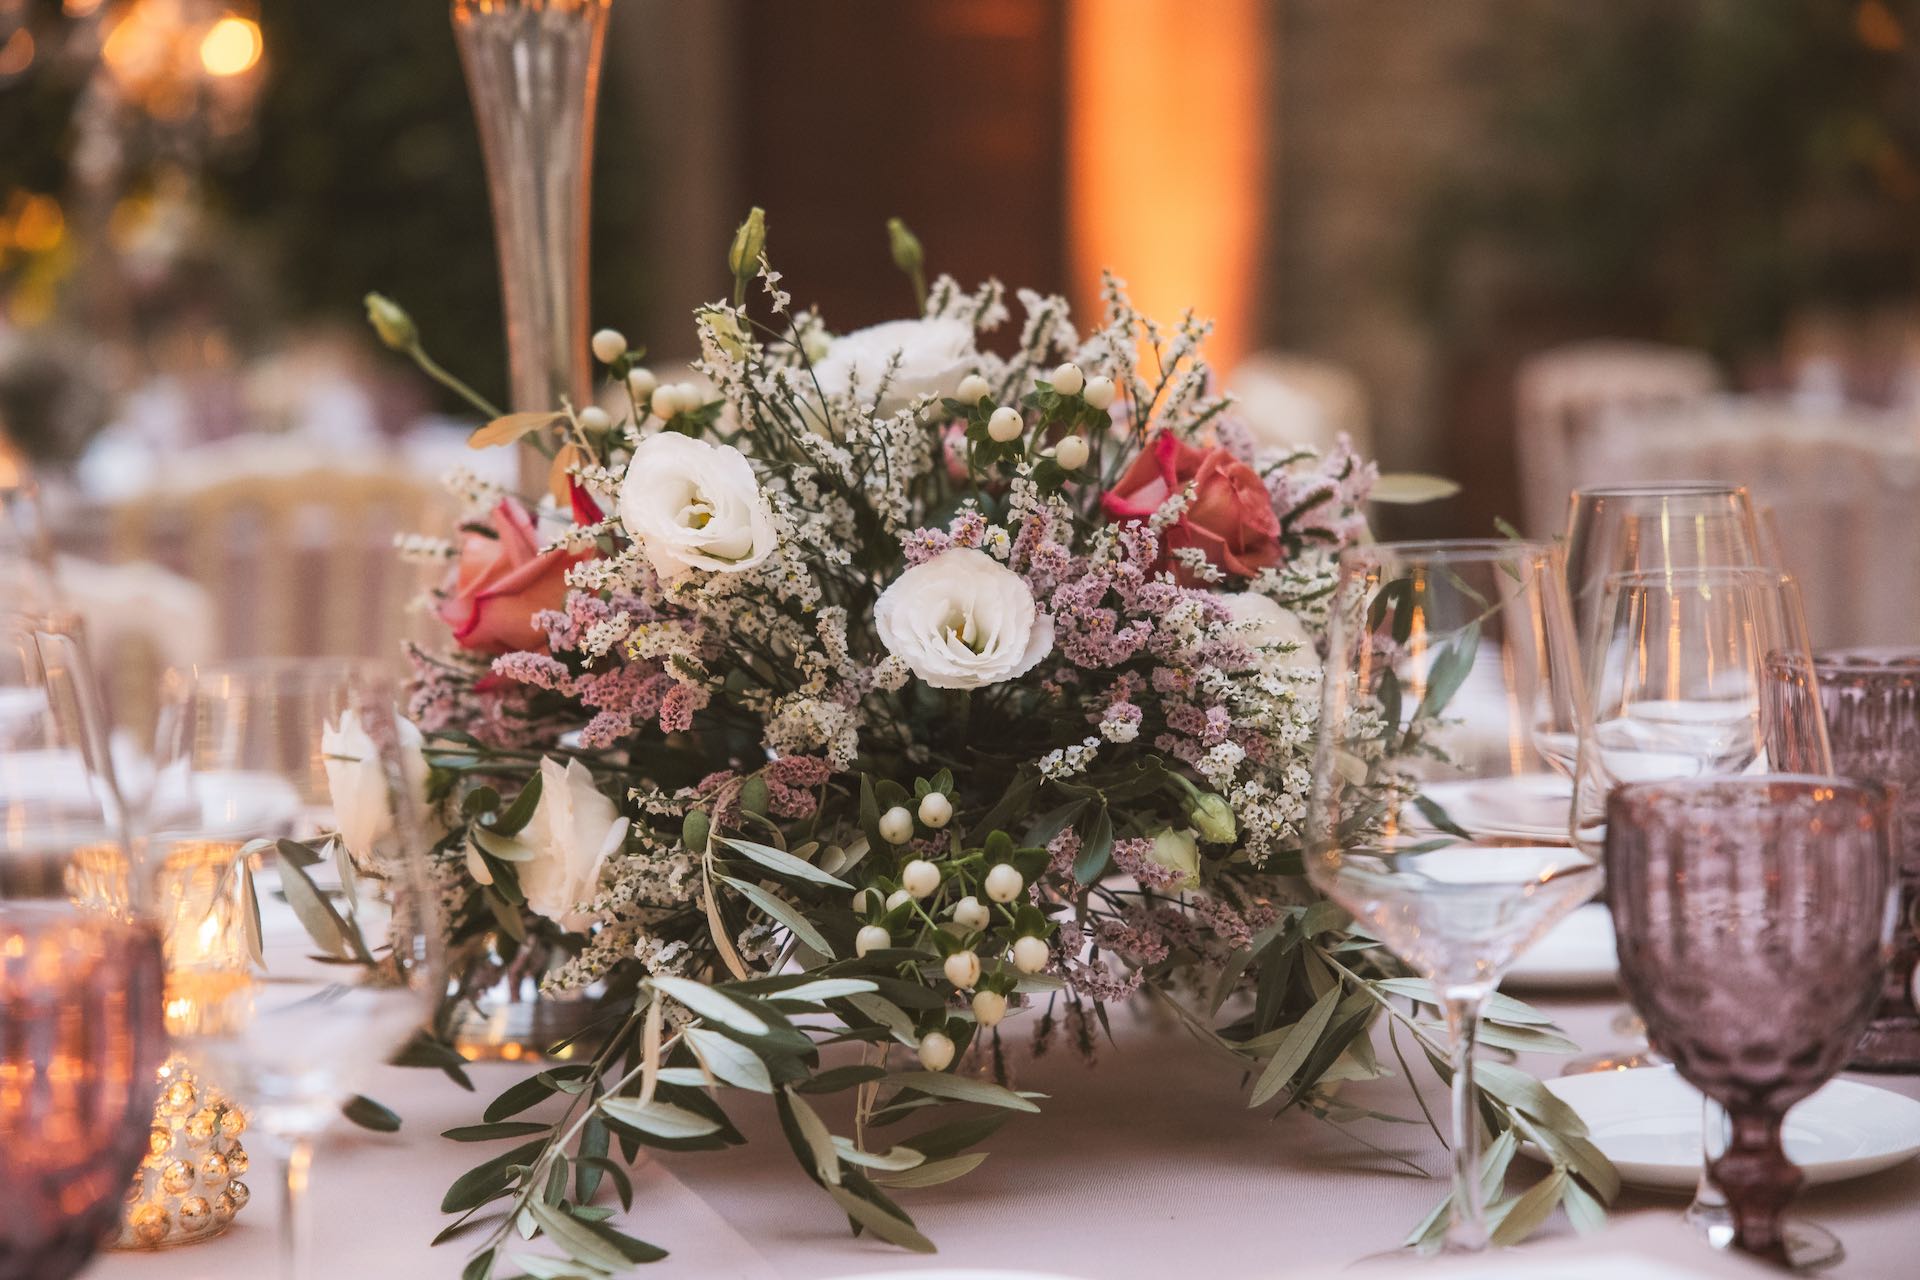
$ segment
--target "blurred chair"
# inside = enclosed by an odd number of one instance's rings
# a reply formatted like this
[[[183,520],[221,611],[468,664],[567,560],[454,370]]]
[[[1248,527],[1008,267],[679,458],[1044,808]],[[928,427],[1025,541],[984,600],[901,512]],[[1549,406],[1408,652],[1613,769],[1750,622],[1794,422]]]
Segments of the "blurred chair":
[[[1249,427],[1258,443],[1271,447],[1305,444],[1325,453],[1344,431],[1361,457],[1373,456],[1367,393],[1358,377],[1337,363],[1297,354],[1266,350],[1251,355],[1234,369],[1224,385],[1236,401],[1234,416]]]
[[[1536,537],[1564,533],[1569,495],[1576,485],[1596,482],[1596,477],[1579,475],[1576,469],[1584,436],[1600,416],[1616,407],[1648,407],[1698,402],[1719,387],[1719,374],[1707,354],[1683,348],[1623,341],[1594,341],[1564,346],[1535,355],[1522,363],[1517,376],[1516,451],[1527,531]]]
[[[418,568],[400,560],[394,549],[395,534],[448,530],[447,500],[439,487],[402,470],[286,469],[252,471],[223,469],[189,485],[168,485],[128,498],[108,510],[110,541],[117,560],[154,559],[177,564],[213,598],[217,618],[216,647],[221,656],[353,655],[397,660],[401,641],[417,633],[416,616],[406,607],[424,584]]]
[[[1783,558],[1801,583],[1814,640],[1819,645],[1910,643],[1920,639],[1920,444],[1902,415],[1863,409],[1809,411],[1788,399],[1717,397],[1698,405],[1615,409],[1595,423],[1576,466],[1588,483],[1719,478],[1748,485],[1757,506],[1771,511]]]

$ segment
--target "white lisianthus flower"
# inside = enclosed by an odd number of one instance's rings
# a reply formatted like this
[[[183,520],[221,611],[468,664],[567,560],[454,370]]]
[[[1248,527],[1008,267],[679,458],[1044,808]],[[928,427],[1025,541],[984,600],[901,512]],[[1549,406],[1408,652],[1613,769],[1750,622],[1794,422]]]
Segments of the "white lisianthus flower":
[[[1040,611],[1025,581],[979,549],[951,549],[906,571],[883,591],[875,607],[875,624],[882,643],[928,685],[937,688],[972,689],[1023,676],[1053,649],[1053,619]]]
[[[1237,626],[1236,636],[1257,651],[1261,670],[1269,672],[1318,669],[1320,661],[1313,639],[1296,616],[1269,597],[1251,592],[1221,594],[1221,600],[1229,609]],[[1291,641],[1296,647],[1285,653],[1275,646]]]
[[[619,814],[616,804],[595,786],[590,771],[574,759],[563,766],[548,756],[541,759],[542,791],[533,815],[516,839],[530,854],[516,866],[528,908],[566,930],[584,933],[594,918],[580,908],[595,896],[604,862],[623,846],[631,820]]]
[[[771,509],[745,456],[734,448],[667,431],[644,438],[634,451],[620,490],[618,508],[622,524],[663,579],[678,579],[695,569],[717,572],[740,572],[760,564],[775,549],[776,535]]]
[[[337,724],[324,726],[321,737],[321,750],[337,831],[351,856],[363,862],[395,830],[389,779],[376,744],[354,709],[344,710]],[[429,767],[424,755],[422,734],[412,722],[396,715],[400,767],[405,783],[419,804],[422,820],[426,816]]]
[[[812,375],[822,394],[835,398],[856,389],[862,400],[873,395],[897,354],[899,362],[876,409],[880,416],[889,416],[922,395],[954,396],[962,379],[979,363],[971,324],[954,318],[891,321],[832,338],[823,357],[812,361]]]

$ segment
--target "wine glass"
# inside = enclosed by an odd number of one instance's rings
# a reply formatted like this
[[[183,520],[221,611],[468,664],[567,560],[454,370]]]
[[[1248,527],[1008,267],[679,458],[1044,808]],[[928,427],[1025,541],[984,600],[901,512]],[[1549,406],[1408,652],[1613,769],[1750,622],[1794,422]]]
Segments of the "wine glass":
[[[1912,978],[1920,963],[1920,649],[1879,647],[1831,650],[1814,654],[1814,673],[1830,736],[1836,773],[1887,785],[1897,796],[1897,869],[1899,885],[1899,927],[1884,978],[1880,1002],[1860,1044],[1848,1065],[1852,1070],[1920,1072],[1920,1009],[1916,1009]]]
[[[1602,596],[1607,620],[1594,632],[1595,652],[1587,675],[1592,709],[1576,772],[1575,839],[1597,852],[1605,838],[1608,795],[1621,784],[1775,771],[1829,772],[1833,762],[1817,698],[1798,590],[1790,577],[1774,569],[1690,568],[1610,575]],[[1732,1241],[1734,1225],[1723,1196],[1704,1170],[1726,1141],[1727,1119],[1711,1097],[1703,1101],[1703,1171],[1685,1217],[1719,1248]],[[1795,1253],[1806,1267],[1837,1258],[1838,1240],[1815,1223],[1794,1222]]]
[[[1892,800],[1879,785],[1823,776],[1759,775],[1627,785],[1612,793],[1604,858],[1622,973],[1655,1043],[1688,1081],[1725,1108],[1731,1120],[1728,1148],[1711,1162],[1710,1175],[1730,1202],[1735,1246],[1775,1263],[1800,1266],[1783,1212],[1803,1180],[1780,1146],[1786,1110],[1835,1076],[1857,1044],[1873,1010],[1893,924]]]
[[[113,794],[97,772],[80,723],[69,714],[82,700],[66,682],[72,671],[43,662],[34,623],[17,617],[7,620],[0,644],[0,1204],[0,1279],[62,1280],[77,1273],[116,1226],[133,1173],[147,1154],[158,1070],[164,1055],[162,950],[142,862],[130,857]]]
[[[182,933],[201,942],[170,954],[169,1025],[181,1046],[250,1105],[253,1126],[275,1146],[284,1177],[282,1275],[303,1280],[309,1264],[304,1194],[314,1141],[370,1072],[403,1046],[430,1015],[440,982],[439,935],[423,830],[425,765],[408,749],[393,681],[371,665],[323,660],[272,660],[201,669],[182,690],[175,752],[191,766],[200,801],[193,829],[157,830],[153,840],[168,850],[165,866],[182,878]]]
[[[1617,573],[1662,569],[1733,567],[1763,567],[1762,540],[1746,488],[1716,480],[1587,487],[1572,494],[1566,540],[1570,603],[1583,660],[1591,664],[1596,632],[1606,621],[1603,596],[1607,579]]]
[[[1457,1253],[1482,1250],[1488,1239],[1480,1182],[1480,1136],[1472,1057],[1480,1016],[1502,973],[1519,954],[1599,889],[1598,865],[1568,839],[1569,784],[1540,741],[1556,729],[1577,729],[1584,709],[1560,552],[1549,544],[1503,541],[1384,544],[1348,549],[1340,559],[1311,801],[1306,865],[1310,880],[1433,984],[1448,1027],[1453,1099],[1454,1211],[1444,1247]]]

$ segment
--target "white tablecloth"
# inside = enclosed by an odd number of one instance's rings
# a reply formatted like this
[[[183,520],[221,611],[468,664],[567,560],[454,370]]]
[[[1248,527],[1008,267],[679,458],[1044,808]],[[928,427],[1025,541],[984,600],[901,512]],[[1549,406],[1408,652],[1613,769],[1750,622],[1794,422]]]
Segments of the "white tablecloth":
[[[1180,1030],[1123,1019],[1095,1069],[1059,1052],[1017,1062],[1016,1085],[1050,1094],[1038,1116],[1017,1116],[983,1146],[993,1154],[977,1172],[946,1186],[903,1194],[903,1204],[944,1253],[925,1259],[846,1232],[843,1217],[797,1170],[766,1101],[733,1095],[729,1109],[751,1141],[747,1149],[643,1159],[625,1229],[673,1252],[641,1276],[800,1280],[947,1265],[1053,1272],[1083,1280],[1161,1280],[1177,1272],[1281,1280],[1335,1272],[1356,1258],[1391,1248],[1445,1193],[1446,1154],[1424,1125],[1363,1124],[1350,1134],[1296,1112],[1276,1120],[1246,1109],[1237,1078]],[[436,1207],[450,1180],[496,1147],[459,1146],[437,1136],[442,1129],[477,1121],[481,1106],[525,1070],[488,1065],[474,1070],[479,1095],[464,1095],[435,1072],[388,1070],[371,1090],[406,1119],[401,1135],[343,1134],[323,1151],[314,1168],[321,1276],[376,1280],[453,1280],[467,1256],[460,1241],[429,1251],[427,1243],[444,1222]],[[1911,1280],[1920,1270],[1920,1161],[1805,1195],[1796,1210],[1833,1228],[1850,1252],[1837,1280]],[[271,1280],[276,1202],[266,1160],[255,1161],[252,1204],[220,1240],[156,1255],[110,1255],[86,1273],[90,1280]],[[1623,1222],[1597,1238],[1546,1246],[1598,1260],[1625,1246],[1703,1267],[1708,1275],[1749,1274],[1708,1256],[1677,1221],[1682,1202],[1628,1191],[1618,1206]],[[1608,1048],[1616,999],[1544,1003],[1583,1045]],[[1388,1080],[1350,1089],[1352,1101],[1418,1118],[1403,1081]],[[1416,1162],[1431,1176],[1418,1176],[1354,1140],[1356,1135]],[[1920,1077],[1861,1077],[1919,1097]],[[1430,1106],[1442,1114],[1440,1089],[1416,1063]]]

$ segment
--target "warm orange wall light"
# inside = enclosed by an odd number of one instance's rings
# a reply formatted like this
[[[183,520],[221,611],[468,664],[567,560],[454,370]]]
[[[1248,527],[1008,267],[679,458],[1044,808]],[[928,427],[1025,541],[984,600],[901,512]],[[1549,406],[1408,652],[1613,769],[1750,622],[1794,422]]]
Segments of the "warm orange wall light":
[[[1224,374],[1253,346],[1266,205],[1268,74],[1273,52],[1268,0],[1069,0],[1068,192],[1069,248],[1075,304],[1083,316],[1098,315],[1099,270],[1109,265],[1127,281],[1135,303],[1146,313],[1169,323],[1187,306],[1217,321],[1210,362]]]

